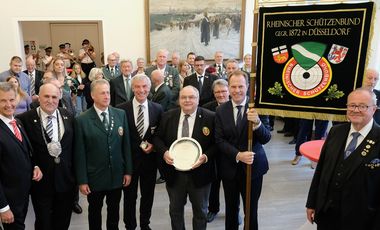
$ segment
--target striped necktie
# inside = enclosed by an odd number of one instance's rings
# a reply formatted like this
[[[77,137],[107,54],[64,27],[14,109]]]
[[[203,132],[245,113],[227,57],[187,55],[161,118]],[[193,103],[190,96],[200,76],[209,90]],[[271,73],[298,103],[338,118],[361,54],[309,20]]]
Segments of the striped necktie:
[[[142,140],[144,136],[144,105],[140,104],[139,107],[139,109],[137,117],[137,130]]]
[[[53,138],[53,123],[52,121],[53,117],[54,116],[50,115],[46,117],[48,118],[47,119],[46,132],[48,135],[48,136],[50,139],[51,141]]]
[[[31,81],[30,90],[30,94],[31,96],[35,95],[35,79],[33,75],[33,73],[29,73],[30,81]]]
[[[14,133],[14,134],[19,141],[22,142],[22,136],[19,129],[18,129],[17,125],[16,120],[11,120],[13,121],[9,122],[12,126]]]

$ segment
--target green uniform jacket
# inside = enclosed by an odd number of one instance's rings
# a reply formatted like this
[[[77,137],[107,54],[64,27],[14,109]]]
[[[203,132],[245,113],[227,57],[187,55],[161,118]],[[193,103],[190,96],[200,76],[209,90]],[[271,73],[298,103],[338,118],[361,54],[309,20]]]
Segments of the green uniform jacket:
[[[122,187],[124,175],[132,175],[132,161],[128,125],[125,112],[119,109],[109,107],[109,118],[110,130],[108,133],[93,106],[75,119],[75,148],[74,161],[77,181],[79,185],[84,184],[88,184],[91,191],[103,191],[110,190]]]

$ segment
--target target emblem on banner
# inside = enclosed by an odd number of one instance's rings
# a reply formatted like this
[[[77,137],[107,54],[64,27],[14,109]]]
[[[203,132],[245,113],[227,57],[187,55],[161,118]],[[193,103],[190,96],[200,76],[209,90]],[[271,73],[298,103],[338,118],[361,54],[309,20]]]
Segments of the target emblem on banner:
[[[306,70],[299,65],[295,59],[296,58],[291,58],[287,63],[284,68],[282,76],[283,83],[287,91],[294,96],[300,98],[312,98],[317,96],[325,91],[328,87],[330,83],[332,78],[332,74],[331,67],[327,60],[323,56],[314,66]]]

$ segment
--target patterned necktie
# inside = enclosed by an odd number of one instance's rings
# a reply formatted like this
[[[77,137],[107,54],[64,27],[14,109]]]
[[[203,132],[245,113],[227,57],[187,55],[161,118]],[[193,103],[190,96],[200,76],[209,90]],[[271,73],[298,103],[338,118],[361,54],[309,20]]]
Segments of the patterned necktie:
[[[358,138],[361,134],[358,132],[354,132],[350,135],[353,137],[349,144],[348,145],[345,151],[344,158],[345,160],[349,155],[350,157],[350,155],[356,148]]]
[[[141,138],[142,139],[143,139],[144,133],[144,105],[140,104],[142,105],[139,105],[139,109],[137,119],[137,130]]]
[[[106,112],[102,112],[101,114],[103,118],[102,121],[103,124],[106,130],[107,131],[108,131],[109,123],[108,125],[107,114]]]
[[[11,124],[13,128],[14,134],[19,141],[22,142],[22,136],[19,129],[18,128],[16,122],[16,120],[13,120],[9,122]]]
[[[218,64],[218,73],[221,74],[222,74],[222,71],[221,66],[222,65]]]
[[[48,118],[47,119],[46,132],[48,135],[48,136],[50,139],[51,141],[53,138],[53,123],[52,121],[53,117],[54,116],[50,115],[46,117]]]
[[[182,137],[189,137],[189,128],[188,117],[190,116],[189,114],[185,114],[185,117],[183,121],[182,130]]]
[[[111,75],[113,78],[115,73],[114,72],[114,68],[111,68]]]
[[[31,96],[35,95],[35,80],[33,76],[33,73],[29,73],[31,83],[30,88],[30,92]]]
[[[238,111],[236,119],[236,127],[240,128],[239,127],[242,121],[242,105],[239,105],[235,107],[239,110]]]
[[[203,84],[202,81],[202,77],[204,76],[198,76],[198,89],[200,94],[202,91]]]

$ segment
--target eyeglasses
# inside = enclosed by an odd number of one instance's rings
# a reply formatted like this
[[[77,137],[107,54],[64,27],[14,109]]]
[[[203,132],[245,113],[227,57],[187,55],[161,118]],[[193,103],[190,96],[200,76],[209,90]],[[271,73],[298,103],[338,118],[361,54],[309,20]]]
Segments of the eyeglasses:
[[[347,106],[347,110],[351,111],[355,111],[356,108],[361,112],[367,111],[369,107],[372,107],[376,105],[369,105],[371,106],[360,104],[362,105],[348,104]]]

